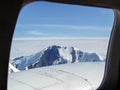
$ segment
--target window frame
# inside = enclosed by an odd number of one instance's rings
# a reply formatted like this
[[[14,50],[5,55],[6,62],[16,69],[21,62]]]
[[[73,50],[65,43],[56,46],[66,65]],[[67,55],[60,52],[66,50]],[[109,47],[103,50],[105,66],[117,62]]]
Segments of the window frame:
[[[0,43],[1,41],[0,50],[0,58],[1,56],[0,65],[0,90],[7,90],[7,85],[8,67],[9,59],[11,44],[14,31],[16,22],[17,20],[18,15],[22,7],[23,7],[27,4],[34,1],[44,1],[53,2],[69,4],[82,5],[86,6],[99,7],[108,8],[113,9],[115,15],[114,24],[111,35],[109,43],[108,51],[107,55],[107,59],[104,76],[103,80],[101,84],[98,88],[97,90],[115,90],[119,88],[119,84],[120,80],[119,81],[120,75],[119,77],[120,69],[120,54],[119,56],[120,50],[120,24],[119,26],[120,22],[120,1],[118,0],[75,0],[71,1],[65,0],[1,0],[0,7],[0,11],[2,12],[0,15]]]

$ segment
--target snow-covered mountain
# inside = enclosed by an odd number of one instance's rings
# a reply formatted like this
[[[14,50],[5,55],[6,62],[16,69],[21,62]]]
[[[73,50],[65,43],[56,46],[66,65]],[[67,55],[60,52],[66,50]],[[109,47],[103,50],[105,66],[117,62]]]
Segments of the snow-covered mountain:
[[[53,65],[62,64],[68,63],[81,62],[98,62],[102,60],[103,60],[100,56],[95,53],[91,53],[83,52],[79,50],[74,48],[75,47],[63,47],[54,45],[52,46],[51,46],[47,48],[43,49],[43,50],[33,55],[28,56],[24,56],[18,57],[12,60],[11,63],[13,66],[20,70],[25,70],[38,67]]]
[[[10,63],[9,62],[8,72],[10,73],[14,72],[18,72],[20,71],[16,68]]]

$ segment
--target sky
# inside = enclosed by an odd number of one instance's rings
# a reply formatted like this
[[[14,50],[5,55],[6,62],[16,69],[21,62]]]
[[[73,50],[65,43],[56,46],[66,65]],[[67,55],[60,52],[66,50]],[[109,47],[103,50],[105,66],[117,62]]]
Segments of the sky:
[[[16,26],[14,36],[14,38],[80,38],[84,37],[93,38],[108,38],[110,35],[111,30],[113,25],[114,19],[114,14],[112,10],[103,8],[99,8],[83,6],[73,5],[60,4],[56,3],[44,2],[33,2],[35,3],[31,3],[23,7],[19,15]]]

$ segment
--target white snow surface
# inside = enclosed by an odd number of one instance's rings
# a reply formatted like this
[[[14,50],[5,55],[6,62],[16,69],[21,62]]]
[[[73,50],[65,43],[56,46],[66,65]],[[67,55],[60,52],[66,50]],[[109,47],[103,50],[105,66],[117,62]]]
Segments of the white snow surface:
[[[71,47],[68,48],[65,47],[57,49],[59,50],[60,56],[66,60],[69,60],[69,62],[72,62],[72,58],[71,54],[72,50],[71,52]]]
[[[77,48],[78,49],[82,51],[89,52],[93,53],[94,52],[98,54],[103,58],[106,58],[106,56],[108,44],[109,39],[104,38],[100,39],[102,38],[89,38],[91,39],[87,38],[88,39],[81,38],[83,39],[19,39],[13,40],[11,50],[10,60],[17,57],[22,56],[26,56],[30,55],[35,54],[35,53],[40,51],[47,47],[54,45],[56,45],[64,47],[64,46]]]
[[[8,68],[9,72],[10,73],[14,72],[18,72],[20,71],[16,68],[10,63],[9,64],[9,70]]]

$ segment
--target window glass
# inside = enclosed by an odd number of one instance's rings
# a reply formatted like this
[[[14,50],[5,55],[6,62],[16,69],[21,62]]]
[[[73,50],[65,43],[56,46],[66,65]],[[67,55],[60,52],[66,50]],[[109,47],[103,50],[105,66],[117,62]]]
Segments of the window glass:
[[[112,10],[111,9],[99,8],[83,6],[75,5],[60,4],[56,3],[40,2],[35,2],[25,6],[21,11],[17,22],[13,39],[11,50],[10,62],[9,69],[10,77],[13,77],[11,73],[16,72],[21,72],[29,69],[40,68],[41,68],[42,71],[42,67],[46,66],[46,70],[48,66],[54,66],[53,68],[56,70],[63,70],[65,74],[65,72],[69,72],[70,76],[72,73],[80,77],[84,77],[87,81],[87,83],[92,84],[93,88],[97,88],[101,82],[104,74],[104,68],[105,64],[108,45],[109,40],[111,32],[113,25],[114,15]],[[49,70],[48,74],[55,72],[60,74],[62,72],[52,71]],[[60,79],[61,79],[59,75],[58,77],[54,77]],[[76,81],[72,80],[76,83],[80,81]],[[75,78],[72,78],[76,80],[76,76]],[[75,85],[72,86],[77,86],[77,84]],[[71,80],[68,82],[72,82]],[[44,72],[44,68],[43,71],[41,72]],[[75,87],[76,90],[78,89]]]

